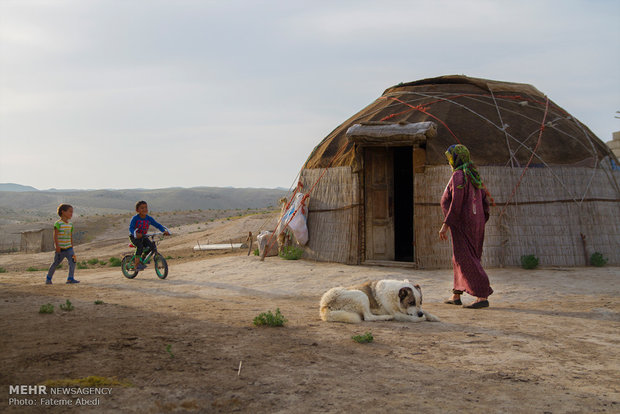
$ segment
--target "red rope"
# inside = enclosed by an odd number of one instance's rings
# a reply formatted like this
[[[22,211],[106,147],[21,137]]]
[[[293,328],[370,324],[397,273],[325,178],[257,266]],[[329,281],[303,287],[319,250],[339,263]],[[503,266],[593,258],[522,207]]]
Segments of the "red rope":
[[[461,143],[460,141],[454,132],[449,128],[445,122],[433,115],[427,111],[428,108],[420,105],[414,106],[399,99],[394,97],[386,97],[386,99],[390,99],[393,100],[410,107],[413,110],[417,110],[436,120],[442,124],[450,133],[456,140],[460,145]]]
[[[380,121],[386,121],[395,117],[415,110],[421,108],[424,110],[428,110],[430,105],[440,102],[453,100],[462,97],[493,97],[489,94],[459,94],[443,98],[439,98],[433,101],[428,102],[414,106],[404,103],[407,105],[411,107],[411,108],[401,112],[388,115],[381,119]],[[496,98],[514,100],[525,101],[542,105],[546,104],[545,102],[530,98],[519,95],[495,95]],[[569,114],[560,107],[555,108],[565,116],[569,116]]]
[[[543,132],[545,128],[545,123],[548,111],[548,105],[549,101],[547,96],[545,106],[545,110],[542,122],[541,123],[538,140],[536,145],[530,157],[528,162],[523,170],[519,179],[508,200],[505,204],[501,212],[500,211],[499,220],[505,212],[508,205],[511,201],[520,185],[522,180],[534,157],[536,152],[540,145]]]

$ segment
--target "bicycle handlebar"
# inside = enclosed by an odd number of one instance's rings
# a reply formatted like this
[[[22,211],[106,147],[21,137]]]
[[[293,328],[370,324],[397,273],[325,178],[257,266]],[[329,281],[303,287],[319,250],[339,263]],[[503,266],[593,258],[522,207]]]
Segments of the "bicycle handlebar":
[[[164,235],[164,232],[158,232],[154,233],[151,233],[143,234],[143,237],[152,237],[160,235]],[[171,234],[168,230],[169,235],[171,235]]]

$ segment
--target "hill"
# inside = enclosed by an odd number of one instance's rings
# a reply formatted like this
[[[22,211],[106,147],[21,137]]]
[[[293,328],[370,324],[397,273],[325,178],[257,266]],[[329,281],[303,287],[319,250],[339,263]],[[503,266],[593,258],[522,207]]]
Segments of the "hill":
[[[30,186],[26,186],[18,184],[12,183],[0,183],[0,191],[18,192],[31,191],[39,191],[35,188]]]
[[[149,209],[154,212],[207,209],[251,209],[277,206],[279,199],[287,194],[285,190],[275,189],[243,188],[197,187],[193,188],[135,189],[111,190],[81,190],[29,191],[0,191],[0,211],[2,215],[11,216],[20,213],[27,213],[35,216],[53,214],[60,203],[68,203],[74,206],[80,215],[103,214],[133,212],[136,201],[145,200],[149,203]]]

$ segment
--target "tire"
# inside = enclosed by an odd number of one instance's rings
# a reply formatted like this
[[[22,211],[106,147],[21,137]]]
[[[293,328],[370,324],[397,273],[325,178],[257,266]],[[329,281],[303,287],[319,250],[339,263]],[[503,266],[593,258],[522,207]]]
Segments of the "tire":
[[[157,276],[161,279],[165,279],[167,277],[168,273],[168,265],[166,260],[160,253],[156,253],[154,256],[153,260]]]
[[[133,255],[127,255],[123,257],[121,264],[122,273],[126,278],[131,279],[135,278],[138,273],[139,272],[135,269],[134,264]]]

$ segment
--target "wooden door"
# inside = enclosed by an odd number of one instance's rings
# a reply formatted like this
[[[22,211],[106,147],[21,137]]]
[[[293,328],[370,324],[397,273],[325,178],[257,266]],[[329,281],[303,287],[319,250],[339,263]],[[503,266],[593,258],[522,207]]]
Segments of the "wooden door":
[[[379,147],[367,147],[364,152],[365,204],[365,214],[366,260],[394,260],[394,225],[393,202],[393,153],[389,148]]]

